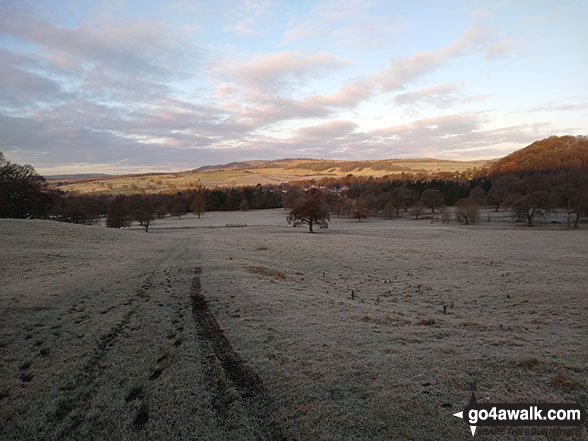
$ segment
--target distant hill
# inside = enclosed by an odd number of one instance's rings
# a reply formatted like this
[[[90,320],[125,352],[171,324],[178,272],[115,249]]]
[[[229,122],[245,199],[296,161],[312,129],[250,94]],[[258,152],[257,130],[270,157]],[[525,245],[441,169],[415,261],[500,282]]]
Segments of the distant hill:
[[[90,173],[86,174],[72,174],[50,175],[44,175],[44,178],[48,180],[62,180],[81,179],[102,178],[112,176],[112,175],[100,173]]]
[[[584,136],[551,136],[551,137],[534,142],[530,145],[522,149],[516,151],[498,160],[490,167],[489,174],[500,174],[533,171],[568,170],[582,168],[588,168],[588,137]]]
[[[358,176],[370,176],[399,175],[403,172],[409,174],[420,174],[434,176],[444,174],[461,174],[475,169],[479,170],[489,165],[490,161],[457,161],[426,158],[361,161],[347,161],[304,158],[287,158],[276,160],[258,160],[228,163],[223,165],[207,166],[183,172],[169,173],[152,173],[137,175],[114,176],[85,178],[55,179],[49,183],[64,191],[72,191],[81,194],[106,194],[171,193],[188,189],[200,185],[211,186],[238,186],[262,184],[277,184],[300,180],[317,179],[328,177],[341,177],[351,174]]]

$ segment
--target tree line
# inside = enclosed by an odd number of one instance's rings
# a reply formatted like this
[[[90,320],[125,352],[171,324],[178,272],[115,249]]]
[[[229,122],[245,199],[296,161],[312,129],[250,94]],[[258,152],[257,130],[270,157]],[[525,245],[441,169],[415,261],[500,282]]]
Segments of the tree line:
[[[398,217],[405,212],[418,219],[428,212],[443,221],[449,220],[447,206],[453,206],[456,218],[465,224],[478,221],[480,207],[493,207],[496,211],[506,208],[510,209],[514,217],[531,225],[537,217],[557,208],[563,209],[567,215],[567,225],[577,227],[582,216],[588,216],[588,169],[552,172],[528,172],[478,177],[466,179],[453,177],[424,179],[417,175],[370,177],[348,175],[344,177],[299,181],[288,184],[216,188],[200,187],[173,194],[157,194],[122,196],[102,195],[74,195],[49,188],[44,178],[36,173],[32,166],[10,163],[0,152],[0,217],[21,218],[49,218],[67,222],[91,224],[105,215],[107,226],[117,228],[126,227],[137,221],[147,232],[155,220],[168,215],[180,218],[190,212],[199,217],[207,211],[228,211],[284,207],[289,210],[288,221],[294,224],[307,223],[310,228],[327,226],[330,215],[345,216],[361,221],[370,216]]]
[[[447,180],[434,179],[428,180],[377,178],[370,177],[358,178],[349,176],[341,179],[330,178],[322,182],[323,186],[327,191],[321,196],[313,193],[313,198],[322,200],[321,205],[330,213],[342,214],[360,221],[373,214],[381,215],[388,218],[400,217],[400,211],[409,212],[417,219],[427,212],[444,221],[449,221],[448,206],[453,206],[456,219],[465,224],[476,222],[479,218],[479,208],[484,207],[492,207],[496,211],[502,208],[509,208],[514,219],[533,225],[538,216],[542,216],[558,208],[566,210],[566,226],[578,227],[581,216],[588,216],[588,170],[577,169],[568,171],[538,172],[525,172],[491,176],[466,180],[451,179]],[[283,206],[295,208],[294,215],[300,211],[300,205],[296,202],[304,199],[302,190],[294,188],[285,197]],[[309,185],[309,181],[302,184]]]

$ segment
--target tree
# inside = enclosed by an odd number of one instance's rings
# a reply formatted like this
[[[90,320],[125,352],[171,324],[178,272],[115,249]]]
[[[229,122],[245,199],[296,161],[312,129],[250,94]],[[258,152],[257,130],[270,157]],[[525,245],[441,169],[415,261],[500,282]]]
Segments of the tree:
[[[159,205],[158,205],[155,211],[156,214],[159,219],[163,219],[168,212],[168,209],[166,205],[163,203]]]
[[[110,228],[116,228],[129,227],[132,222],[132,217],[128,211],[128,207],[126,203],[126,196],[117,196],[110,204],[106,221],[106,226]]]
[[[60,196],[51,210],[53,215],[60,221],[92,225],[99,215],[108,213],[99,197],[85,196],[78,196],[67,194]]]
[[[463,222],[465,226],[475,222],[476,222],[479,216],[478,203],[475,199],[470,197],[459,199],[456,203],[456,218],[459,222]]]
[[[352,199],[346,198],[342,201],[342,206],[341,210],[349,217],[351,217],[352,210],[354,205],[354,201]]]
[[[294,186],[289,186],[286,192],[282,199],[284,209],[290,209],[294,207],[295,203],[299,200],[304,197],[304,193],[298,187]],[[261,192],[261,185],[260,190]]]
[[[359,201],[355,201],[355,202],[351,211],[351,216],[349,216],[353,219],[357,219],[360,223],[362,219],[364,219],[368,217],[370,213],[370,209],[364,201],[360,200]]]
[[[513,216],[519,219],[526,219],[528,226],[532,226],[534,216],[539,213],[543,214],[543,213],[547,212],[554,207],[554,201],[552,196],[548,191],[540,190],[522,196],[517,199],[510,205],[513,210]]]
[[[185,203],[182,201],[176,201],[172,206],[170,212],[171,216],[177,216],[180,220],[182,215],[185,215],[187,211]]]
[[[248,210],[249,206],[246,199],[242,199],[239,205],[239,209],[244,212]]]
[[[572,199],[571,204],[573,208],[576,215],[574,223],[574,227],[577,228],[579,223],[580,216],[583,214],[588,216],[588,186],[578,190]]]
[[[404,211],[407,212],[409,207],[414,203],[416,199],[416,195],[414,191],[407,188],[401,187],[396,187],[392,192],[394,198],[399,200],[398,204],[399,204],[401,208],[404,208]],[[398,217],[398,211],[397,214]]]
[[[134,213],[134,219],[139,222],[141,226],[145,229],[145,232],[148,232],[150,225],[154,222],[155,218],[155,211],[149,199],[145,197],[143,197],[140,205],[136,209]]]
[[[571,227],[572,216],[576,215],[575,227],[581,214],[578,210],[581,211],[582,201],[587,193],[588,189],[585,184],[588,182],[588,172],[583,170],[574,170],[567,172],[563,172],[556,176],[553,181],[553,185],[556,186],[555,191],[558,201],[558,205],[563,207],[566,211],[567,215],[566,221],[567,227]]]
[[[485,205],[486,201],[486,193],[483,188],[479,185],[476,185],[470,193],[469,198],[479,206]]]
[[[313,226],[317,225],[320,228],[328,228],[328,221],[330,221],[330,217],[328,207],[325,200],[324,194],[319,189],[311,189],[306,194],[295,201],[293,206],[287,217],[287,222],[295,227],[302,224],[308,224],[310,233],[313,233]]]
[[[4,154],[0,151],[0,217],[19,218],[26,218],[33,217],[42,218],[47,216],[57,197],[56,193],[48,190],[46,182],[44,178],[36,173],[35,169],[30,165],[20,165],[12,163],[4,158]]]
[[[502,204],[505,200],[507,196],[507,192],[504,188],[494,185],[493,185],[489,192],[488,192],[486,196],[486,200],[488,204],[494,207],[496,213]]]
[[[415,219],[419,219],[422,214],[424,210],[424,207],[422,202],[420,201],[418,201],[412,205],[411,210],[412,214],[414,215]]]
[[[342,210],[342,199],[336,192],[328,191],[325,196],[327,205],[328,205],[330,211],[336,213],[339,218]]]
[[[421,195],[420,199],[424,207],[429,208],[434,213],[436,208],[437,209],[444,205],[444,201],[442,193],[436,189],[426,189]]]
[[[200,219],[202,214],[206,213],[206,201],[205,196],[203,191],[198,191],[194,196],[191,201],[190,206],[191,209]]]
[[[394,215],[398,216],[398,210],[396,206],[393,201],[390,201],[386,202],[383,208],[383,212],[386,218],[387,218],[391,219]]]

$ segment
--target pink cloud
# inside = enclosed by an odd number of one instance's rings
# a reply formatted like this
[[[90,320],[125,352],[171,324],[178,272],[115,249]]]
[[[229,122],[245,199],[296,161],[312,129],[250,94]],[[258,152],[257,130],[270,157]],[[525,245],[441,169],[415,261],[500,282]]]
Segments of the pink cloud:
[[[459,91],[459,87],[454,83],[445,83],[424,88],[414,91],[396,95],[395,99],[396,103],[403,105],[404,104],[413,104],[424,101],[427,102],[440,105],[445,105],[457,98],[455,94]]]
[[[340,137],[348,134],[356,129],[357,124],[351,121],[343,120],[332,120],[318,125],[302,128],[296,131],[296,134],[304,138],[326,137],[333,138]]]
[[[264,88],[275,86],[289,80],[299,79],[346,66],[351,62],[323,52],[309,54],[299,51],[285,51],[257,56],[249,61],[235,65],[225,65],[216,69],[221,74],[236,78],[255,88]]]

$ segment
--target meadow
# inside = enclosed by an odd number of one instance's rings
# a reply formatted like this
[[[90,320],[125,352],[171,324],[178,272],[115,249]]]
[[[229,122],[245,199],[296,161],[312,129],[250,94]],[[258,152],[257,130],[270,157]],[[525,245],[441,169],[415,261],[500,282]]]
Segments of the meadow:
[[[587,316],[588,229],[566,229],[548,224],[528,228],[500,221],[466,226],[411,219],[355,221],[333,217],[328,229],[312,233],[286,225],[284,209],[229,213],[211,212],[199,219],[191,215],[157,220],[147,234],[137,227],[121,230],[37,220],[0,220],[0,306],[3,314],[0,323],[0,439],[5,440],[446,440],[472,439],[467,425],[451,415],[463,409],[475,384],[479,402],[570,402],[585,399],[588,385]]]

